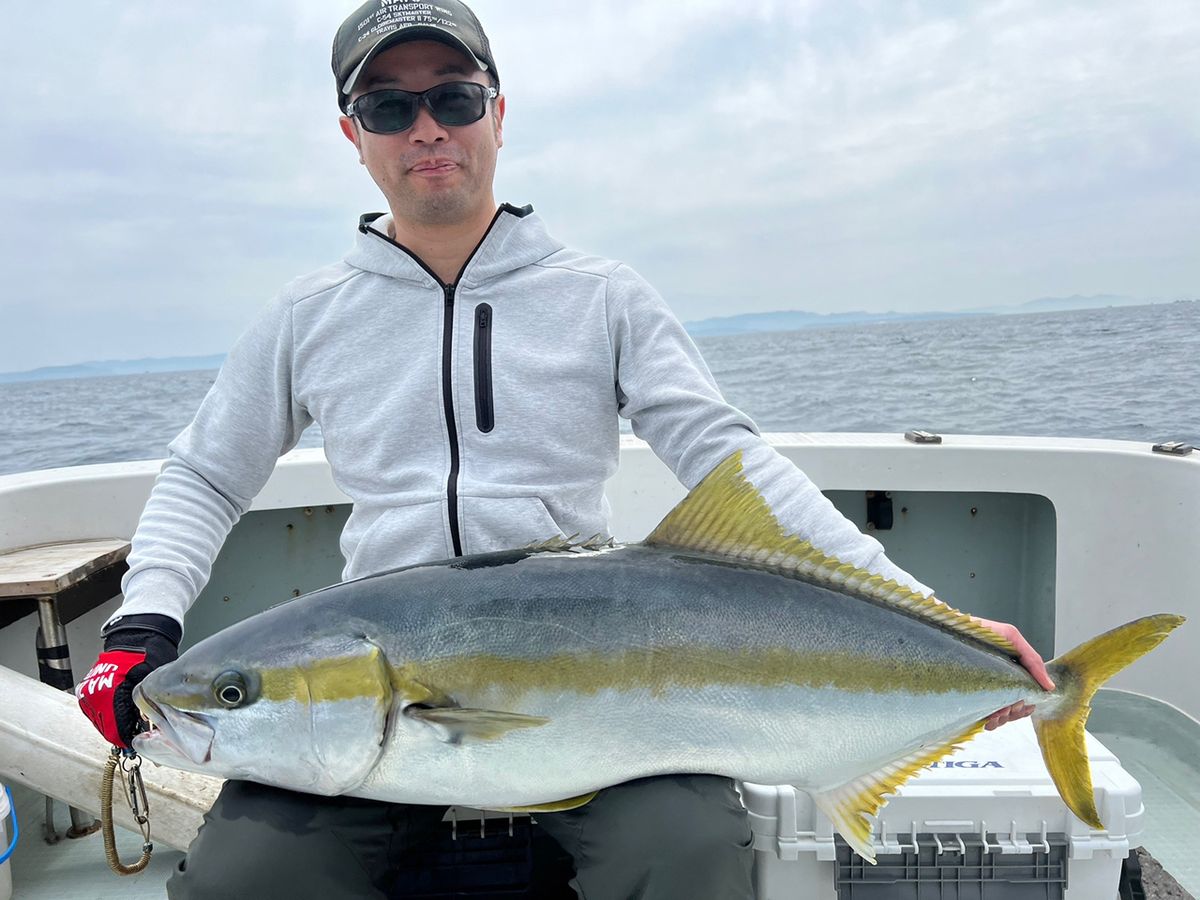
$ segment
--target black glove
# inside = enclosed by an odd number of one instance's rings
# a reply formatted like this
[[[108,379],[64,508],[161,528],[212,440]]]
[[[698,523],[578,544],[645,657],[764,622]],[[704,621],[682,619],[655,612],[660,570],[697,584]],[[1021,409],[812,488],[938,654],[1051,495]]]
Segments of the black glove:
[[[144,724],[132,699],[132,690],[153,670],[176,659],[183,628],[172,618],[157,614],[135,614],[118,618],[102,633],[105,638],[104,649],[96,663],[76,689],[76,695],[82,709],[101,733],[114,744],[128,748],[134,736],[144,729]]]

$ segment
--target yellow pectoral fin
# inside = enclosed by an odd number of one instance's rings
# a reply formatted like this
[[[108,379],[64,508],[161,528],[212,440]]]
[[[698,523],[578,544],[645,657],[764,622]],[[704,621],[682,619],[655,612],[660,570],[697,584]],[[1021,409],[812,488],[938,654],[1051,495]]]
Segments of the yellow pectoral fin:
[[[465,737],[480,740],[493,740],[501,738],[515,730],[546,725],[550,720],[545,718],[492,710],[468,709],[453,707],[426,707],[410,706],[404,711],[407,716],[445,729],[447,743],[460,743]]]
[[[875,853],[871,841],[872,830],[871,820],[887,802],[887,798],[916,773],[952,752],[983,729],[987,720],[981,720],[950,739],[920,748],[880,769],[828,790],[812,794],[814,802],[831,821],[836,829],[856,852],[870,863],[875,864]]]
[[[532,813],[543,812],[548,813],[565,811],[578,808],[591,801],[599,792],[596,791],[576,797],[547,803],[525,806],[498,808],[497,812]]]

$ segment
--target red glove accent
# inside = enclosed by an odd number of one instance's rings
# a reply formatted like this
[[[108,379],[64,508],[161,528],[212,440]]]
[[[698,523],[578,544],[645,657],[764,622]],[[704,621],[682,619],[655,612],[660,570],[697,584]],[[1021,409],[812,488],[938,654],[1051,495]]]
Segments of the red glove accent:
[[[101,734],[115,746],[129,747],[118,731],[118,719],[114,707],[114,697],[132,668],[145,662],[146,654],[145,650],[109,650],[101,653],[97,661],[75,690],[80,707]]]

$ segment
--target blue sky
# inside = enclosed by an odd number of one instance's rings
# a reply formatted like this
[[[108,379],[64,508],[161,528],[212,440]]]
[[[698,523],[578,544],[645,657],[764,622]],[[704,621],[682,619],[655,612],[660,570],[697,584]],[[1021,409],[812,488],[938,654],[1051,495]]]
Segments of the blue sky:
[[[682,319],[792,308],[816,311],[956,309],[1023,302],[1040,296],[1109,293],[1149,298],[1200,294],[1200,103],[1200,9],[1193,0],[918,2],[903,0],[747,0],[743,2],[479,0],[474,5],[491,37],[509,106],[496,199],[534,205],[559,237],[584,249],[625,260],[653,280]],[[94,0],[64,8],[20,4],[9,16],[8,76],[0,88],[0,262],[6,275],[0,297],[0,372],[96,359],[224,352],[258,309],[285,281],[339,257],[350,244],[358,214],[383,204],[339,130],[328,58],[332,32],[358,4],[341,0],[207,0],[202,4]]]

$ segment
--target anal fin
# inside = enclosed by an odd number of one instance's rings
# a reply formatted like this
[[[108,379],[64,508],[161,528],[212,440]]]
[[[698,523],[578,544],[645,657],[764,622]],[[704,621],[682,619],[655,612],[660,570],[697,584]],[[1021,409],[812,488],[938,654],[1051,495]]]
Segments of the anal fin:
[[[878,769],[838,786],[812,795],[817,806],[831,821],[836,829],[856,852],[870,863],[875,864],[875,852],[871,840],[873,819],[894,792],[915,774],[954,751],[981,731],[986,723],[985,719],[977,722],[961,733],[947,740],[924,746]]]

